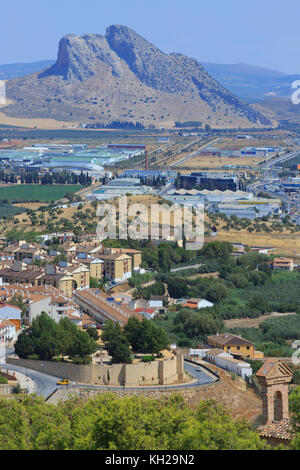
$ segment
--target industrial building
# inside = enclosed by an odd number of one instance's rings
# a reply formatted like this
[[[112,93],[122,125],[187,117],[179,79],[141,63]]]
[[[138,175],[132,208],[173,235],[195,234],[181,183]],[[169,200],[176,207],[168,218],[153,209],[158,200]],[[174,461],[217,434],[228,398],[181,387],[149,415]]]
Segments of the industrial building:
[[[159,178],[159,177],[163,178],[170,179],[176,178],[177,174],[177,171],[165,170],[125,170],[121,175],[121,177],[130,178],[138,178],[143,179],[152,180]]]
[[[154,193],[152,187],[148,186],[140,185],[138,179],[133,178],[118,178],[113,180],[108,184],[101,187],[101,189],[94,192],[85,196],[88,201],[97,200],[105,200],[117,198],[122,196],[131,195],[150,195]]]
[[[248,149],[235,150],[232,152],[232,156],[239,157],[244,157],[261,158],[265,158],[267,154],[267,151],[263,149],[254,149],[246,148]]]
[[[169,191],[164,197],[167,200],[173,203],[173,204],[188,205],[195,207],[199,204],[212,205],[210,211],[218,211],[218,206],[216,205],[227,203],[231,204],[232,203],[247,204],[245,203],[254,204],[259,203],[263,204],[265,200],[259,200],[255,199],[253,193],[240,191],[232,191],[228,190],[224,191],[216,190],[212,191],[206,190],[200,190],[192,189],[188,190],[184,189],[173,190],[175,189]]]
[[[181,188],[187,189],[191,189],[197,186],[202,190],[204,189],[213,190],[218,189],[222,191],[228,190],[235,191],[239,189],[243,189],[242,184],[238,177],[230,173],[214,172],[193,172],[189,175],[180,175],[180,184]]]
[[[262,217],[267,216],[272,216],[276,214],[280,215],[281,211],[280,204],[269,202],[264,204],[260,203],[254,204],[256,203],[241,203],[239,200],[234,203],[223,203],[219,204],[215,207],[210,207],[207,209],[211,212],[222,213],[228,216],[235,216],[239,218],[246,218],[251,220]]]
[[[124,144],[110,144],[106,146],[108,147],[106,148],[118,151],[130,150],[131,151],[145,151],[146,149],[147,148],[143,145],[138,145],[130,144],[128,145]]]

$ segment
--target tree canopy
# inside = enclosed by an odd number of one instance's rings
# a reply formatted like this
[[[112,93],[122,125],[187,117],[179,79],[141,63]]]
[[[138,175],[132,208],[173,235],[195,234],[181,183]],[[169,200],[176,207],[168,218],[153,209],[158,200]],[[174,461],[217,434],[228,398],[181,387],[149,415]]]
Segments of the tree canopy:
[[[135,317],[131,317],[128,321],[124,328],[126,337],[131,345],[133,350],[138,353],[154,354],[158,354],[161,350],[167,349],[170,342],[165,331],[160,327],[156,325],[150,320],[144,318],[141,322]]]
[[[66,318],[61,319],[58,324],[43,311],[37,318],[33,320],[31,327],[21,333],[18,337],[15,347],[16,354],[21,358],[26,359],[32,355],[34,355],[41,360],[46,360],[51,361],[54,357],[68,355],[78,357],[85,357],[90,355],[95,352],[98,346],[94,339],[87,333],[78,329],[76,325]]]
[[[76,397],[54,405],[45,402],[42,398],[34,396],[22,396],[12,400],[0,399],[0,450],[183,450],[258,450],[267,448],[266,443],[260,440],[258,433],[252,430],[249,424],[241,420],[234,420],[226,409],[212,401],[201,401],[196,412],[190,408],[179,394],[160,399],[152,399],[141,396],[132,396],[120,398],[112,394],[102,394],[96,398],[85,401]]]

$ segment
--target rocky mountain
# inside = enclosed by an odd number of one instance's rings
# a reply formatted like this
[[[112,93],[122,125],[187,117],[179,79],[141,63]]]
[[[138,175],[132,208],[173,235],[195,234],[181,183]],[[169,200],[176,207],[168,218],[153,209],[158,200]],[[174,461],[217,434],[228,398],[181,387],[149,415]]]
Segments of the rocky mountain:
[[[272,125],[268,118],[222,87],[196,60],[178,53],[166,54],[132,30],[124,26],[109,26],[104,36],[96,34],[83,36],[69,35],[62,38],[59,44],[57,61],[48,69],[20,78],[7,81],[7,96],[13,102],[1,110],[9,116],[43,118],[53,117],[59,120],[81,122],[86,124],[101,123],[106,124],[114,120],[122,121],[139,122],[144,125],[173,126],[175,121],[197,121],[216,127],[259,127]]]

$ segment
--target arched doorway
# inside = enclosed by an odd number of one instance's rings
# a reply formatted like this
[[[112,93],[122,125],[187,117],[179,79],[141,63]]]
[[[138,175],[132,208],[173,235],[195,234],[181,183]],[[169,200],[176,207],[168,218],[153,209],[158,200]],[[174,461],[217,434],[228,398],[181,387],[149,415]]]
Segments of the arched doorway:
[[[283,397],[281,391],[277,391],[274,396],[274,421],[281,421],[283,418]]]

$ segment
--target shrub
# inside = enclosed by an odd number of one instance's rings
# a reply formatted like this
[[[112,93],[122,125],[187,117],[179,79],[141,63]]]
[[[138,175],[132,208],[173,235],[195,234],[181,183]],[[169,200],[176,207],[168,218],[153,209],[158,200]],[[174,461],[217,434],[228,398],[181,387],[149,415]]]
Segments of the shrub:
[[[142,362],[151,362],[155,360],[155,357],[153,356],[144,356],[140,359],[142,359]]]
[[[17,384],[16,385],[12,387],[12,394],[21,394],[22,392],[20,384],[19,383]]]
[[[38,354],[33,353],[33,354],[28,355],[27,359],[32,360],[39,360],[39,358]]]

